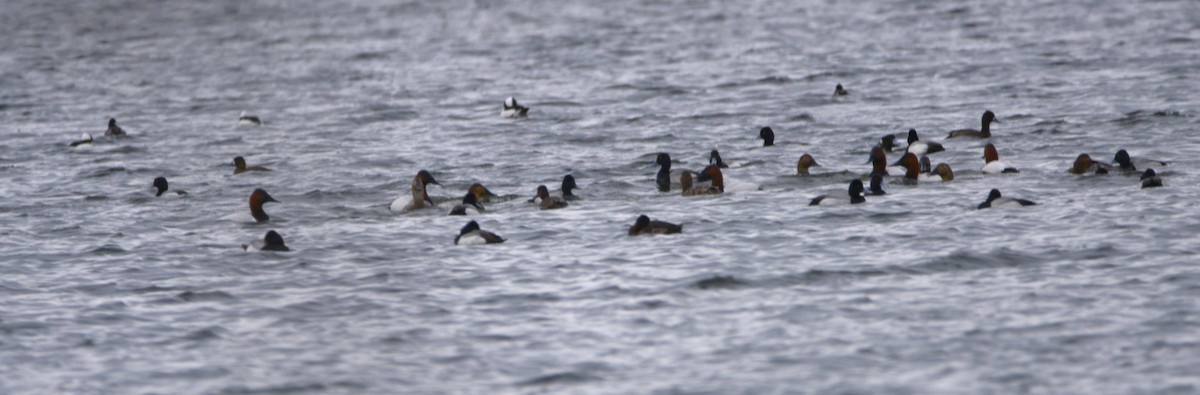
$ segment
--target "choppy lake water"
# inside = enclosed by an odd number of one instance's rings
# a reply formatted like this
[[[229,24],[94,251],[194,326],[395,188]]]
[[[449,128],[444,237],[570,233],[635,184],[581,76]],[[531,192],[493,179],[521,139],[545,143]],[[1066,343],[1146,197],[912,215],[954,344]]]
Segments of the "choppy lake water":
[[[7,393],[1153,393],[1200,393],[1200,268],[1197,264],[1199,138],[1200,8],[1195,1],[861,2],[250,1],[174,2],[13,0],[0,3],[0,224],[0,392]],[[956,168],[952,183],[888,184],[889,195],[855,207],[807,208],[814,195],[844,193],[846,182],[868,173],[867,153],[882,135],[911,129],[948,147],[931,158]],[[395,216],[386,208],[426,168],[443,184],[429,190],[436,201],[456,201],[476,181],[500,195],[476,221],[509,240],[498,246],[454,246],[451,241],[465,221],[440,209]],[[701,169],[715,147],[730,164],[724,196],[686,198],[656,191],[654,154],[669,151],[677,168]],[[1120,149],[1173,162],[1160,171],[1168,187],[1141,191],[1136,174],[1079,177],[1064,173],[1079,152],[1107,161]],[[984,177],[979,171],[983,140],[944,139],[951,129],[977,127],[984,109],[998,114],[991,141],[1020,174]],[[578,178],[584,200],[558,211],[539,211],[525,201],[540,183],[555,187],[568,172]],[[268,205],[270,224],[240,225],[220,218],[243,209],[252,189],[264,188],[283,203]],[[639,214],[684,224],[683,235],[630,238],[624,232]],[[1042,203],[1029,208],[976,211],[991,188]],[[239,246],[277,229],[294,253],[245,253]],[[191,194],[183,199],[154,199],[149,184],[158,175]],[[527,120],[500,119],[501,102],[510,95],[533,108]],[[236,154],[275,171],[234,175],[228,163]],[[822,164],[810,178],[795,176],[796,159],[809,152]],[[114,141],[101,138],[111,116],[131,135]],[[756,132],[765,125],[777,131],[777,146],[762,148]],[[265,119],[262,127],[236,126],[242,110]],[[100,140],[87,149],[66,146],[85,131]],[[840,82],[852,95],[830,97]]]

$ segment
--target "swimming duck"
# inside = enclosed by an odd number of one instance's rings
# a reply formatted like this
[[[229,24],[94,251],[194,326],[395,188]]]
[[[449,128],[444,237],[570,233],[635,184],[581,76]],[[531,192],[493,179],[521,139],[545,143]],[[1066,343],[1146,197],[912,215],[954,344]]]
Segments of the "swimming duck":
[[[548,188],[544,185],[539,185],[537,188],[537,196],[541,201],[539,208],[543,210],[552,209],[558,209],[568,207],[568,203],[564,200],[560,198],[550,196]]]
[[[848,195],[844,196],[837,196],[823,195],[813,198],[808,206],[827,205],[859,204],[867,201],[863,195],[863,185],[861,181],[856,179],[850,182],[848,190]]]
[[[907,138],[908,144],[906,151],[919,156],[945,151],[945,150],[942,144],[935,142],[921,142],[915,129],[909,129]]]
[[[82,135],[79,140],[74,141],[69,144],[70,147],[75,147],[86,144],[89,145],[93,143],[93,139],[91,135],[85,132]]]
[[[775,137],[772,127],[764,127],[760,130],[759,137],[764,140],[763,146],[765,147],[773,145]]]
[[[918,178],[919,181],[935,181],[942,182],[951,181],[954,179],[954,175],[953,171],[949,165],[945,163],[940,163],[930,172],[921,174]]]
[[[569,174],[564,176],[561,187],[561,191],[563,196],[563,200],[568,201],[572,201],[579,200],[579,197],[573,194],[573,189],[580,188],[576,183],[575,177]]]
[[[1154,166],[1165,166],[1169,163],[1162,161],[1135,157],[1131,157],[1126,150],[1122,149],[1115,154],[1114,163],[1118,165],[1121,170],[1133,171]]]
[[[886,191],[882,190],[882,176],[877,174],[871,176],[870,180],[870,184],[869,190],[865,191],[865,195],[877,196],[886,195]]]
[[[1012,166],[1000,161],[997,150],[992,143],[988,143],[984,149],[984,155],[985,165],[981,168],[981,172],[987,174],[1014,173],[1019,173],[1019,170]]]
[[[239,212],[226,216],[225,218],[236,222],[251,223],[261,223],[269,221],[270,217],[264,210],[263,207],[266,203],[273,202],[280,202],[271,196],[263,189],[259,188],[254,190],[249,198],[249,204],[250,210],[248,214],[245,212]]]
[[[836,85],[835,90],[833,94],[833,96],[844,96],[849,94],[849,92],[843,88],[843,87],[840,83]]]
[[[239,116],[239,125],[248,125],[259,126],[263,123],[259,117],[252,115],[247,115],[245,111],[242,111]]]
[[[256,240],[249,244],[241,244],[244,251],[270,251],[285,252],[290,250],[285,244],[283,239],[275,230],[269,230],[262,240]]]
[[[892,134],[887,134],[881,138],[881,142],[880,144],[886,152],[893,152],[900,147],[895,143],[896,136]]]
[[[656,158],[656,164],[661,166],[656,176],[656,184],[661,192],[669,192],[674,181],[672,180],[677,180],[680,174],[693,172],[686,170],[672,170],[672,163],[670,155],[666,153],[659,153]]]
[[[112,137],[125,136],[127,135],[125,131],[117,125],[115,118],[110,118],[108,123],[108,127],[105,133],[105,137]]]
[[[810,154],[806,153],[799,158],[796,166],[797,174],[805,176],[810,175],[809,171],[810,167],[820,167],[821,165],[815,161],[815,160]]]
[[[394,200],[389,207],[392,212],[407,212],[415,210],[435,206],[425,190],[429,184],[440,185],[427,170],[420,170],[414,178],[411,184],[411,198],[403,196]]]
[[[917,182],[920,174],[920,163],[918,158],[912,152],[906,153],[894,164],[905,168],[903,182],[911,184]],[[889,170],[889,174],[893,171]]]
[[[992,189],[986,201],[978,205],[977,209],[983,209],[995,207],[1012,207],[1036,205],[1036,203],[1028,200],[1003,197],[998,189]]]
[[[710,153],[710,157],[709,160],[710,164],[716,165],[722,168],[728,168],[729,166],[725,163],[723,161],[717,149],[713,149]]]
[[[652,220],[647,215],[640,215],[633,226],[629,227],[628,234],[632,236],[651,234],[674,234],[682,232],[682,225],[674,224],[662,221]]]
[[[876,145],[878,146],[873,147],[870,156],[870,161],[872,165],[872,170],[871,175],[896,176],[904,174],[907,170],[906,168],[897,166],[893,167],[889,167],[887,163],[886,154],[882,146]]]
[[[258,166],[252,166],[248,167],[243,157],[241,156],[236,156],[233,159],[233,164],[235,168],[234,174],[238,174],[246,172],[255,171],[272,171],[269,169],[264,167]]]
[[[1163,183],[1161,179],[1152,168],[1147,168],[1140,178],[1141,188],[1162,187]]]
[[[472,220],[461,229],[459,235],[455,237],[454,244],[457,245],[484,244],[491,244],[502,243],[506,240],[491,232],[482,230],[476,221]]]
[[[485,212],[484,206],[478,202],[476,194],[471,191],[468,191],[463,198],[461,203],[454,206],[451,210],[448,215],[454,216],[457,215],[467,215],[472,211],[477,214]]]
[[[504,103],[504,107],[501,113],[501,117],[506,118],[515,118],[526,117],[529,109],[530,108],[519,105],[514,97],[508,97]]]
[[[158,177],[153,180],[153,185],[157,190],[156,197],[160,197],[164,195],[177,197],[186,196],[188,192],[180,190],[168,190],[168,183],[165,177]]]
[[[692,178],[690,174],[684,173],[681,177],[681,185],[684,196],[691,196],[713,194],[719,194],[724,192],[724,184],[723,175],[719,167],[713,165],[709,165],[699,173],[695,180],[700,182],[711,181],[711,185],[706,187],[702,186],[698,187],[692,187]],[[686,184],[686,187],[682,187]]]
[[[962,129],[949,132],[948,138],[964,137],[985,138],[991,138],[990,129],[991,122],[1000,123],[1000,120],[996,119],[994,114],[990,110],[984,112],[982,118],[982,125],[980,130],[968,129]]]
[[[468,192],[474,195],[477,202],[489,202],[491,197],[496,197],[496,195],[489,190],[480,183],[474,183],[468,188]]]
[[[1079,155],[1072,165],[1068,170],[1069,173],[1082,175],[1083,174],[1091,173],[1098,174],[1106,174],[1115,169],[1115,167],[1108,164],[1095,161],[1091,159],[1090,155],[1085,153]]]

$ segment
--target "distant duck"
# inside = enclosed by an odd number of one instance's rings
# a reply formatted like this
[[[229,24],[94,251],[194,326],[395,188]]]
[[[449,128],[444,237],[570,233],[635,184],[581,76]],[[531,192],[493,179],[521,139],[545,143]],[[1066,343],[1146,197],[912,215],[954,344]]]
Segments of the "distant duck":
[[[473,194],[478,202],[489,202],[491,197],[496,197],[496,195],[489,190],[480,183],[473,183],[468,189],[468,193]]]
[[[572,175],[568,174],[563,178],[561,187],[562,197],[565,201],[574,201],[579,200],[579,197],[573,194],[573,190],[577,188],[583,189],[577,185],[575,179]]]
[[[258,166],[247,166],[245,159],[241,156],[236,156],[233,160],[233,164],[235,168],[234,174],[240,174],[245,172],[258,171],[272,171],[269,169],[264,167]]]
[[[984,155],[985,165],[981,168],[981,172],[988,174],[1015,173],[1019,173],[1019,170],[1008,164],[1000,161],[998,152],[992,143],[988,143],[984,149]]]
[[[864,191],[862,181],[855,179],[850,182],[847,195],[823,195],[813,198],[808,206],[829,205],[859,204],[867,201],[863,195]]]
[[[504,107],[501,113],[501,117],[506,118],[515,118],[526,117],[528,112],[529,108],[524,106],[519,105],[514,97],[508,97],[504,103]]]
[[[90,134],[85,132],[81,136],[80,140],[75,141],[70,143],[70,147],[75,147],[86,144],[89,145],[93,143],[93,138]]]
[[[671,188],[673,178],[678,176],[673,175],[671,169],[672,165],[671,156],[667,153],[659,153],[656,158],[656,164],[660,165],[660,169],[657,173],[656,178],[656,184],[661,192],[669,192]],[[687,173],[687,171],[683,171],[683,173]]]
[[[833,96],[844,96],[849,95],[849,92],[843,88],[843,87],[840,83],[836,85],[835,90],[833,94]]]
[[[153,186],[157,189],[156,197],[160,197],[164,195],[164,194],[170,197],[180,197],[188,195],[186,191],[178,190],[168,190],[168,183],[165,177],[156,177],[153,182]]]
[[[945,151],[944,147],[942,144],[935,142],[928,142],[920,141],[919,137],[915,129],[909,129],[907,139],[908,144],[906,151],[918,156]]]
[[[633,236],[653,234],[676,234],[682,232],[682,225],[674,224],[662,221],[652,220],[647,215],[640,215],[632,226],[628,229],[628,235]]]
[[[760,129],[759,137],[764,141],[763,146],[765,147],[774,145],[775,135],[772,128],[768,126]]]
[[[871,176],[870,181],[870,185],[869,189],[865,193],[865,195],[875,196],[879,196],[886,195],[886,191],[882,190],[882,181],[883,179],[881,175],[876,174]]]
[[[269,230],[262,240],[256,240],[249,244],[241,244],[244,251],[265,251],[286,252],[291,250],[285,245],[283,238],[274,230]]]
[[[261,223],[269,221],[270,217],[265,211],[263,207],[268,202],[280,202],[275,199],[264,190],[260,188],[254,190],[249,198],[249,213],[242,211],[227,216],[224,218],[235,222],[248,223]]]
[[[454,216],[467,215],[472,213],[477,214],[482,213],[486,211],[483,205],[478,201],[475,193],[468,191],[464,196],[461,203],[454,206],[451,210],[448,215]]]
[[[799,158],[796,166],[796,170],[798,175],[806,176],[810,174],[810,167],[822,167],[810,154],[806,153]]]
[[[115,118],[110,118],[108,123],[108,127],[105,133],[105,137],[115,137],[126,136],[127,134],[122,128],[117,125]]]
[[[990,124],[994,122],[999,123],[1001,122],[996,118],[994,113],[990,111],[983,112],[981,130],[967,129],[962,129],[949,132],[948,138],[966,137],[977,138],[990,138]]]
[[[463,227],[455,238],[454,243],[456,245],[489,244],[495,244],[502,243],[506,240],[492,232],[480,229],[478,223],[472,220]]]
[[[729,166],[725,163],[723,161],[717,149],[713,149],[710,153],[709,161],[711,165],[716,165],[721,168],[728,168]]]
[[[1116,153],[1114,160],[1114,164],[1118,165],[1121,170],[1130,171],[1134,171],[1155,166],[1165,166],[1169,163],[1162,161],[1135,157],[1131,157],[1126,150],[1122,149]]]
[[[428,195],[426,189],[429,184],[440,185],[427,170],[420,170],[414,178],[410,185],[411,196],[401,196],[394,200],[389,207],[392,212],[408,212],[434,206],[433,202]]]
[[[712,185],[705,187],[706,186],[693,187],[693,180],[690,173],[683,173],[681,176],[681,187],[683,190],[682,194],[685,196],[690,196],[714,194],[720,194],[724,192],[724,182],[723,175],[719,167],[714,165],[709,165],[699,173],[695,180],[701,182],[710,181]]]
[[[539,185],[537,188],[537,196],[541,201],[539,208],[543,210],[567,208],[569,205],[566,201],[560,198],[550,196],[548,188],[544,185]]]
[[[1105,163],[1097,162],[1091,159],[1090,155],[1085,153],[1079,155],[1072,165],[1068,170],[1068,173],[1080,175],[1091,173],[1098,174],[1107,174],[1111,171],[1116,169],[1114,166]]]
[[[241,111],[239,118],[239,125],[248,125],[259,126],[263,123],[259,117],[252,115],[247,115],[245,111]]]
[[[954,175],[953,171],[949,165],[945,163],[939,163],[931,172],[921,174],[918,178],[919,181],[937,181],[942,182],[951,181],[954,179]]]
[[[992,189],[986,201],[978,205],[976,209],[983,209],[997,207],[1015,207],[1036,205],[1036,203],[1028,200],[1003,197],[998,189]]]
[[[1147,168],[1140,178],[1141,188],[1161,187],[1164,185],[1161,179],[1152,168]]]
[[[920,174],[930,174],[932,170],[931,162],[928,156],[921,155],[919,163],[920,163]]]
[[[887,134],[881,138],[881,142],[880,144],[886,152],[893,152],[900,148],[895,142],[896,136],[892,134]]]

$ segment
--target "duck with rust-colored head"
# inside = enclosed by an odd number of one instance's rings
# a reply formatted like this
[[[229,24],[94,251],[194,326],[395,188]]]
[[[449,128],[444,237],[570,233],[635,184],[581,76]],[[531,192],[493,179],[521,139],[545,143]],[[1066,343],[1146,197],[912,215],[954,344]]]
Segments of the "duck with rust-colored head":
[[[709,165],[699,173],[695,180],[701,182],[711,182],[710,186],[692,186],[693,184],[691,175],[687,173],[681,175],[681,185],[684,196],[690,196],[714,194],[720,194],[724,192],[724,185],[723,174],[720,168],[714,165]]]
[[[428,171],[424,170],[420,170],[411,182],[411,197],[407,196],[402,196],[394,200],[389,207],[392,212],[408,212],[420,209],[433,207],[434,203],[428,195],[426,189],[428,185],[440,185]]]
[[[799,159],[796,166],[796,170],[798,175],[806,176],[810,174],[810,167],[822,167],[809,153],[804,153]]]
[[[239,174],[247,172],[256,171],[272,171],[269,169],[264,167],[258,166],[247,166],[245,159],[241,156],[236,156],[233,160],[233,164],[235,168],[234,174]]]
[[[279,202],[264,190],[260,188],[253,190],[249,198],[249,212],[239,212],[226,216],[225,218],[236,222],[247,223],[263,223],[269,221],[270,217],[265,211],[263,207],[266,203],[273,202]]]
[[[1069,173],[1073,174],[1082,175],[1091,173],[1094,174],[1107,174],[1111,171],[1115,170],[1114,166],[1108,164],[1095,161],[1088,154],[1084,153],[1079,155],[1073,163],[1072,167],[1067,170]]]
[[[1019,173],[1019,170],[1008,164],[1000,161],[998,152],[993,144],[990,143],[985,146],[983,159],[985,160],[985,165],[981,168],[981,172],[986,174]]]

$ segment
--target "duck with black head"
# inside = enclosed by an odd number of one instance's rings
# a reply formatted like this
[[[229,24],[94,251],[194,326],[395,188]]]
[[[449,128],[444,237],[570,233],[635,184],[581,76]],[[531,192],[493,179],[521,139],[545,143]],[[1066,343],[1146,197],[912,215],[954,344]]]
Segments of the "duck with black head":
[[[411,196],[402,196],[397,198],[390,204],[389,209],[393,212],[408,212],[425,208],[429,208],[435,206],[432,200],[428,195],[426,190],[428,185],[440,185],[428,171],[424,170],[420,170],[410,183]]]
[[[171,197],[182,197],[188,194],[186,191],[180,190],[170,190],[167,180],[163,177],[159,176],[153,180],[153,187],[157,189],[156,197],[160,197],[164,196]]]
[[[998,189],[992,189],[986,201],[978,205],[977,209],[1008,207],[1016,207],[1036,205],[1037,203],[1028,200],[1015,198],[1003,197],[1001,193]]]
[[[647,215],[640,215],[636,220],[634,225],[629,228],[628,235],[632,236],[656,234],[677,234],[682,232],[682,225],[662,221],[652,220]]]
[[[1141,188],[1147,188],[1160,187],[1164,186],[1164,185],[1161,179],[1152,168],[1148,168],[1143,173],[1140,178],[1140,182]]]
[[[568,201],[575,201],[580,199],[577,195],[573,194],[573,189],[583,189],[577,185],[576,180],[570,173],[563,178],[561,186],[561,191],[563,200]]]
[[[262,120],[258,117],[253,115],[249,115],[244,111],[242,111],[239,116],[239,125],[257,126],[261,126],[263,124]]]
[[[476,221],[472,220],[460,229],[460,233],[454,238],[454,245],[492,244],[502,243],[506,240],[492,232],[482,230]]]
[[[773,146],[775,139],[775,135],[772,128],[770,126],[761,128],[759,134],[759,138],[764,141],[763,145],[764,147]]]
[[[243,251],[252,251],[256,252],[260,251],[275,252],[286,252],[291,250],[285,244],[281,235],[274,230],[269,230],[261,240],[256,240],[249,244],[242,244]]]
[[[886,195],[886,191],[884,191],[882,187],[883,181],[883,176],[876,174],[870,176],[870,180],[869,189],[865,191],[864,195],[871,196],[879,196]]]
[[[504,101],[504,105],[501,113],[501,117],[506,118],[519,118],[526,117],[530,108],[519,105],[514,97],[509,97]]]
[[[842,84],[838,83],[840,84],[837,84],[834,91],[833,96],[844,96],[849,95],[849,92],[845,89],[844,89]]]
[[[93,142],[93,138],[91,134],[84,132],[79,140],[74,141],[69,144],[70,147],[86,146],[90,146]]]
[[[1119,169],[1125,171],[1138,171],[1147,168],[1157,166],[1164,166],[1168,165],[1168,162],[1158,160],[1135,157],[1130,156],[1128,152],[1123,148],[1116,153],[1113,163],[1118,166]]]
[[[668,153],[657,154],[655,163],[661,166],[656,175],[656,184],[660,192],[669,192],[673,186],[677,186],[678,177],[682,174],[687,173],[692,173],[691,171],[683,169],[672,169],[672,159]]]
[[[483,205],[478,202],[475,192],[468,191],[464,196],[461,203],[454,206],[451,210],[448,215],[457,216],[482,213],[486,211]]]
[[[892,134],[887,134],[881,138],[879,145],[887,152],[894,152],[902,148],[895,143],[896,136]]]
[[[117,125],[115,118],[110,118],[107,129],[105,133],[105,137],[118,137],[127,136],[127,134],[122,128]]]
[[[716,148],[710,151],[710,157],[709,159],[710,165],[716,165],[721,168],[728,168],[729,166],[723,161],[719,152]]]
[[[919,156],[945,151],[944,147],[942,144],[935,142],[929,142],[921,141],[916,130],[911,128],[908,132],[907,140],[908,144],[906,151]]]
[[[861,180],[854,179],[850,183],[846,195],[821,195],[816,197],[811,200],[809,206],[828,205],[860,204],[866,201],[865,197],[863,196],[864,190]]]
[[[239,174],[247,172],[258,171],[271,171],[270,169],[260,166],[247,166],[245,159],[241,156],[236,156],[233,159],[233,164],[235,167],[234,175]]]
[[[263,207],[266,203],[273,202],[279,202],[264,190],[260,188],[254,190],[249,197],[249,212],[242,211],[224,217],[235,222],[248,223],[262,223],[270,221],[270,217],[265,211]]]
[[[1000,123],[1000,121],[996,118],[994,113],[988,110],[983,113],[980,130],[970,129],[962,129],[951,131],[947,138],[957,138],[961,137],[970,138],[991,138],[990,127],[991,122]]]

